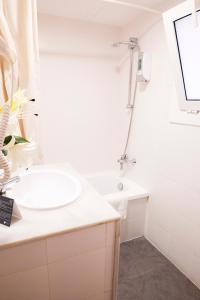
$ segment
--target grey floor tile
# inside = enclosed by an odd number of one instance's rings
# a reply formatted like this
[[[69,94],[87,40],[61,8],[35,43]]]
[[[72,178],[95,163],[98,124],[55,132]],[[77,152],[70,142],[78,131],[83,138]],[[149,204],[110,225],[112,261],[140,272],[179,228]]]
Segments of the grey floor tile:
[[[149,243],[143,238],[142,238],[129,242],[125,243],[121,245],[120,266],[119,277],[121,281],[125,280],[128,278],[135,278],[145,274],[168,263],[168,260],[162,255]]]
[[[200,300],[200,291],[180,272],[158,251],[147,241],[143,238],[141,238],[121,245],[120,264],[119,281],[118,300]]]

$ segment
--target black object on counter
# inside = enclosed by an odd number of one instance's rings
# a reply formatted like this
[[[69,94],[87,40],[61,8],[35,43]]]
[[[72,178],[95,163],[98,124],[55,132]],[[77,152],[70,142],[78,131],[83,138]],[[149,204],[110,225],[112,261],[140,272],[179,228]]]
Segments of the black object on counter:
[[[11,224],[12,215],[13,211],[14,200],[12,199],[1,195],[0,198],[0,224],[2,224],[9,227]]]

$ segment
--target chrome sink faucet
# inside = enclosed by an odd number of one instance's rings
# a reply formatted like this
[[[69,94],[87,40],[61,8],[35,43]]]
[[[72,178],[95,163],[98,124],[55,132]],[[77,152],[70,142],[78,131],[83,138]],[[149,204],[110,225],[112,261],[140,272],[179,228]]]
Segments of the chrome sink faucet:
[[[131,159],[130,160],[127,154],[123,154],[125,155],[122,155],[118,161],[118,162],[120,165],[120,170],[123,170],[124,164],[127,163],[133,165],[137,164],[136,163],[136,159],[135,158]]]
[[[0,183],[0,195],[1,195],[5,194],[8,186],[14,184],[12,183],[16,183],[20,182],[20,177],[18,176],[16,176],[10,179],[6,182],[4,183]]]

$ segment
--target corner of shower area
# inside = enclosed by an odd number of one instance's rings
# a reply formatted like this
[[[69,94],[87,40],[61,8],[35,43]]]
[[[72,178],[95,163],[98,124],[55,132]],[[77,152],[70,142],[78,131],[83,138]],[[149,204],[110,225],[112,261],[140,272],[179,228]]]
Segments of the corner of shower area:
[[[139,82],[146,83],[150,80],[150,71],[146,61],[149,60],[140,49],[137,38],[130,37],[128,41],[118,42],[113,43],[113,47],[117,48],[124,45],[128,52],[121,60],[118,68],[118,72],[122,69],[124,64],[128,61],[129,69],[127,79],[128,77],[128,95],[127,104],[125,108],[128,117],[127,128],[123,133],[121,143],[125,142],[122,148],[122,152],[116,163],[118,163],[118,169],[114,172],[104,172],[91,174],[87,175],[87,179],[97,192],[102,196],[102,200],[108,201],[119,213],[121,216],[121,242],[123,242],[144,236],[146,216],[146,207],[149,195],[144,189],[134,182],[126,178],[126,170],[129,168],[134,168],[137,162],[135,157],[131,153],[129,148],[130,143],[134,143],[134,116],[136,99]]]
[[[119,29],[113,26],[93,24],[92,29],[87,22],[64,19],[54,16],[38,14],[40,40],[41,86],[40,117],[44,120],[40,132],[40,142],[42,150],[45,154],[44,163],[59,163],[68,162],[81,173],[89,177],[91,184],[95,182],[94,187],[102,196],[102,201],[109,201],[122,215],[122,240],[128,240],[144,234],[146,204],[148,195],[144,190],[135,183],[125,177],[126,169],[135,168],[137,158],[130,151],[130,142],[134,141],[134,121],[135,103],[139,81],[147,81],[143,73],[144,55],[140,50],[137,38],[130,37],[127,41],[111,43],[119,39]],[[79,36],[85,36],[84,44]],[[55,115],[59,116],[54,123]],[[104,190],[103,196],[99,187]]]

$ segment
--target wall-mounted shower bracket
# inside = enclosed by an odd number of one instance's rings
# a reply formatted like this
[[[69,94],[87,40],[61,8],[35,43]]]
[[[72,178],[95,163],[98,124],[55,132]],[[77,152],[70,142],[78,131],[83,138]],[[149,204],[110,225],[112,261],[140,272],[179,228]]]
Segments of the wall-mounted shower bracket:
[[[129,49],[135,49],[138,45],[138,39],[134,37],[130,37],[128,41],[124,41],[116,42],[111,45],[114,47],[118,47],[122,45],[124,45],[128,46]]]
[[[138,44],[138,39],[134,37],[130,37],[129,40],[129,47],[128,45],[129,49],[135,49],[136,46],[137,48]]]

